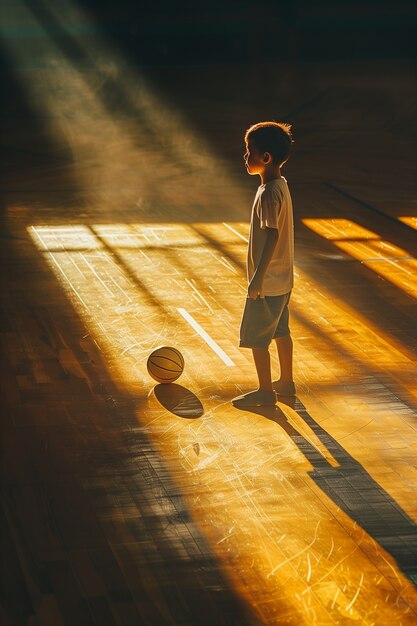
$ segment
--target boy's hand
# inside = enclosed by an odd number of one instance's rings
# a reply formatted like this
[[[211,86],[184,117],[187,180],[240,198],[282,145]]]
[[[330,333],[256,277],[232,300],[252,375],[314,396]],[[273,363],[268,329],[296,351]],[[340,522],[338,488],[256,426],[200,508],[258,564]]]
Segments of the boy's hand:
[[[248,295],[250,299],[254,299],[255,300],[259,295],[259,297],[263,297],[263,289],[262,287],[263,279],[259,277],[255,274],[252,278],[249,284],[248,289]]]

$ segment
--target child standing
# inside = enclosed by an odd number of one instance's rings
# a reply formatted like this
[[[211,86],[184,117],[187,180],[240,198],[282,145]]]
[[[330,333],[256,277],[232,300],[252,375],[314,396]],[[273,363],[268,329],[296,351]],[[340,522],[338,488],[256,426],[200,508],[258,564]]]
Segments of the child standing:
[[[295,396],[292,366],[293,360],[293,345],[290,333],[288,305],[293,284],[294,237],[292,202],[286,179],[281,175],[281,167],[288,160],[292,142],[291,125],[269,121],[257,123],[248,129],[245,136],[246,151],[244,157],[246,168],[250,175],[260,175],[261,183],[256,194],[252,210],[247,260],[248,291],[240,329],[240,347],[251,347],[259,383],[258,389],[232,399],[232,404],[238,408],[275,405],[276,395]],[[272,382],[269,346],[273,339],[276,343],[281,373],[280,379]]]

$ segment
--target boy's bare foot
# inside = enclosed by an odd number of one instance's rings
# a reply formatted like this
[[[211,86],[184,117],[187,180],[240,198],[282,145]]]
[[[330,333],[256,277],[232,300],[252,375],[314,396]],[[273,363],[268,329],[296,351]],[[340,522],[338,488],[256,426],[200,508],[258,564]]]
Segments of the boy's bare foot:
[[[232,404],[238,408],[241,408],[253,406],[271,406],[275,405],[276,401],[275,392],[266,390],[257,390],[242,395],[237,397],[232,400]]]
[[[277,380],[272,382],[273,388],[277,395],[282,396],[287,396],[291,397],[296,395],[296,390],[294,381],[287,381]]]

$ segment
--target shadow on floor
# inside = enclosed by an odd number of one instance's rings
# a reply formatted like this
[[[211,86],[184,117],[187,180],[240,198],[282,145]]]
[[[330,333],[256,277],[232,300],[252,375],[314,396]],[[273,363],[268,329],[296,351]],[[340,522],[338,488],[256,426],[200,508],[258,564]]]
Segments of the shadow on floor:
[[[180,417],[192,419],[203,416],[204,410],[203,405],[197,396],[185,387],[175,383],[159,384],[154,387],[154,392],[155,396],[162,406],[175,415]]]
[[[358,524],[395,559],[399,568],[417,585],[417,526],[395,501],[341,445],[313,419],[299,398],[289,398],[281,400],[300,416],[340,466],[335,468],[325,456],[296,429],[291,425],[282,409],[278,406],[268,407],[253,407],[245,410],[263,416],[279,425],[289,436],[297,447],[314,468],[309,475],[319,488],[354,521]]]

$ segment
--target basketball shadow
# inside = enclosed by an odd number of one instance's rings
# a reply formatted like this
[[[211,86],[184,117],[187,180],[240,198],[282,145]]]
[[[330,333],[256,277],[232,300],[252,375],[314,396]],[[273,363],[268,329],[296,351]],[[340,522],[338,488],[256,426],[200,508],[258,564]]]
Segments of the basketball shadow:
[[[175,415],[181,417],[191,419],[197,418],[202,416],[204,412],[204,408],[201,402],[194,393],[178,384],[172,383],[157,384],[154,388],[154,392],[155,396],[162,406]]]

